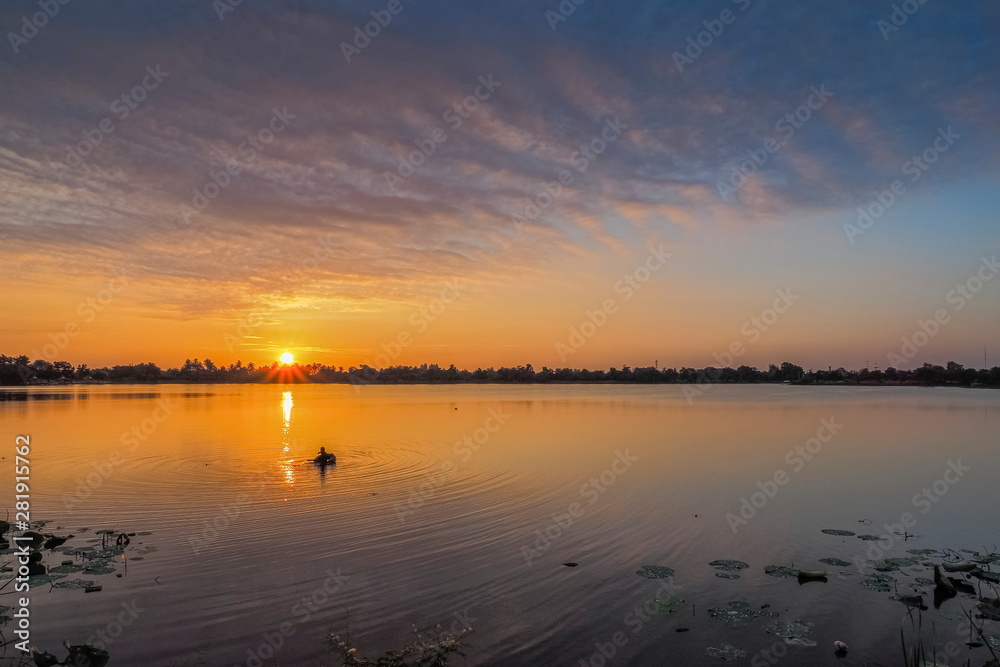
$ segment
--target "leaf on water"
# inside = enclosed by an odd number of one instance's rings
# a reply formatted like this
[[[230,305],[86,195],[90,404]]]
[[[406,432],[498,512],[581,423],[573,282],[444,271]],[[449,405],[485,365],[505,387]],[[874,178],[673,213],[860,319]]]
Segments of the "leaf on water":
[[[708,610],[711,617],[724,621],[728,628],[739,628],[755,621],[761,616],[772,615],[765,612],[758,612],[751,609],[749,603],[742,601],[730,601],[727,607],[715,607]]]
[[[996,650],[1000,650],[1000,636],[996,635],[986,635],[984,638],[986,642],[992,649]]]
[[[880,560],[868,561],[875,570],[882,572],[898,571],[903,567],[919,564],[919,559],[911,557],[912,558],[888,558]]]
[[[911,549],[907,550],[907,553],[918,555],[927,555],[936,554],[937,550],[925,548],[923,549]]]
[[[811,632],[813,624],[799,621],[775,621],[765,628],[766,632],[772,634],[785,640],[786,644],[806,646],[816,646],[815,642],[809,639],[808,636]]]
[[[876,592],[890,592],[892,589],[891,582],[896,581],[893,577],[883,574],[874,574],[872,577],[865,579],[861,582],[861,585],[870,590]]]
[[[724,644],[720,647],[710,647],[706,649],[708,654],[714,657],[723,659],[724,660],[737,660],[747,656],[747,651],[731,644]]]
[[[68,589],[85,589],[95,585],[95,582],[91,580],[75,579],[73,580],[60,580],[53,584],[53,588]]]
[[[797,577],[797,571],[785,566],[769,565],[764,568],[765,573],[771,576],[780,578],[787,577]]]
[[[674,569],[665,566],[651,565],[642,565],[642,570],[636,571],[636,575],[650,579],[665,579],[674,576]]]
[[[822,529],[821,532],[825,534],[837,536],[854,536],[857,534],[851,531],[836,529]]]
[[[727,579],[739,579],[741,575],[729,572],[718,571],[715,574],[716,577]]]
[[[709,565],[718,570],[732,572],[740,571],[749,567],[747,563],[737,560],[724,559],[720,560],[716,560],[709,562]]]
[[[654,598],[653,602],[659,609],[671,612],[675,611],[685,601],[678,596],[672,595],[668,595],[666,596],[658,597]]]
[[[837,567],[847,567],[851,565],[851,563],[842,559],[836,558],[824,558],[819,560],[819,562],[832,566]]]
[[[857,535],[857,538],[866,541],[876,541],[880,539],[880,537],[875,535],[867,534],[862,535]]]

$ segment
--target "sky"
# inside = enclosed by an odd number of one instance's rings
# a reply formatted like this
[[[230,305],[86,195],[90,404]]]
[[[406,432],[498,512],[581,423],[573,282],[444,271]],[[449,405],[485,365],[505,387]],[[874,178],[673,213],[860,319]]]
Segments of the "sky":
[[[109,2],[12,0],[0,9],[0,353],[99,365],[148,362],[177,367],[186,358],[269,363],[287,349],[300,361],[347,366],[436,363],[464,368],[525,364],[553,367],[766,365],[788,361],[810,368],[938,364],[1000,365],[1000,187],[1000,6],[993,0],[807,3],[776,0],[673,2],[376,0],[372,1],[197,0]]]

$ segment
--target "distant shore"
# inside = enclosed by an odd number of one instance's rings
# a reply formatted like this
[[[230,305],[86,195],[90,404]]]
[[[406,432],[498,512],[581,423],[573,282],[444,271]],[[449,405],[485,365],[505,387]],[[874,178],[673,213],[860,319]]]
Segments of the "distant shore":
[[[348,367],[317,364],[280,364],[276,362],[261,366],[239,362],[219,367],[210,360],[189,359],[179,368],[162,369],[152,362],[100,368],[91,368],[62,361],[31,360],[26,356],[12,357],[0,354],[0,386],[42,386],[82,384],[232,384],[301,383],[362,385],[441,384],[674,384],[690,385],[753,384],[896,386],[951,386],[977,388],[1000,388],[1000,367],[976,370],[951,361],[945,366],[926,363],[911,370],[893,368],[850,370],[844,369],[808,370],[789,362],[770,364],[766,370],[744,365],[737,367],[673,368],[625,366],[603,370],[564,368],[535,370],[532,365],[468,370],[429,364],[414,366],[397,365],[378,369],[366,365]]]

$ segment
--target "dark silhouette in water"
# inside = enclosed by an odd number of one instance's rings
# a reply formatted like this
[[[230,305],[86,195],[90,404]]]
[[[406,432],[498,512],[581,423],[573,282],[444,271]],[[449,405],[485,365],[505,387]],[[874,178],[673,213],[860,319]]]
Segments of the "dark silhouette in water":
[[[325,447],[321,447],[318,455],[314,458],[313,462],[322,466],[336,464],[336,456],[326,452]]]

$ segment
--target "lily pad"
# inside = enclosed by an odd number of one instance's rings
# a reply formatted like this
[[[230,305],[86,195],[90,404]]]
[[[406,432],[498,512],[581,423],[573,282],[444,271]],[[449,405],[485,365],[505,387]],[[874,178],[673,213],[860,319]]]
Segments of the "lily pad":
[[[718,571],[715,574],[716,577],[733,580],[734,579],[739,579],[741,575],[729,572]]]
[[[985,635],[984,639],[987,645],[991,648],[995,650],[1000,650],[1000,636],[994,635]]]
[[[785,566],[769,565],[764,568],[765,573],[771,576],[780,578],[787,577],[797,577],[797,570]]]
[[[935,583],[933,579],[922,577],[916,577],[914,580],[916,584],[924,586],[935,586]]]
[[[684,601],[680,596],[668,595],[667,596],[657,597],[652,600],[658,609],[665,611],[672,612],[679,608]]]
[[[714,657],[723,659],[724,660],[738,660],[747,656],[747,651],[739,647],[729,644],[724,644],[720,647],[710,647],[706,649],[708,654]]]
[[[814,646],[817,644],[808,637],[812,629],[812,624],[799,621],[775,621],[765,628],[766,632],[772,634],[785,640],[785,644],[807,646]]]
[[[847,567],[852,564],[848,561],[837,558],[825,558],[823,559],[819,559],[819,562],[832,566],[837,567]]]
[[[880,537],[875,535],[867,534],[857,535],[858,539],[866,541],[876,541],[880,539]]]
[[[84,589],[93,586],[95,582],[91,580],[75,579],[73,580],[61,580],[53,584],[53,588],[70,589]]]
[[[936,554],[937,550],[925,548],[921,549],[911,549],[907,550],[907,553],[918,555],[927,555]]]
[[[836,529],[822,529],[821,532],[825,534],[837,536],[854,536],[857,534],[851,531]]]
[[[892,589],[892,582],[896,581],[893,577],[884,574],[874,574],[872,577],[864,579],[861,583],[861,585],[870,590],[876,592],[890,592]]]
[[[747,563],[737,560],[724,559],[722,560],[715,560],[710,562],[709,565],[720,571],[735,572],[745,569],[749,567]]]
[[[730,601],[726,607],[716,607],[709,609],[709,615],[713,618],[721,620],[730,628],[739,628],[744,626],[757,620],[762,614],[752,609],[749,603],[742,601]]]
[[[883,572],[897,571],[904,567],[918,564],[920,559],[914,558],[888,558],[880,560],[870,561],[874,569]]]
[[[651,565],[642,565],[642,570],[636,571],[636,575],[650,579],[666,579],[672,577],[675,571],[671,568],[665,566]]]

